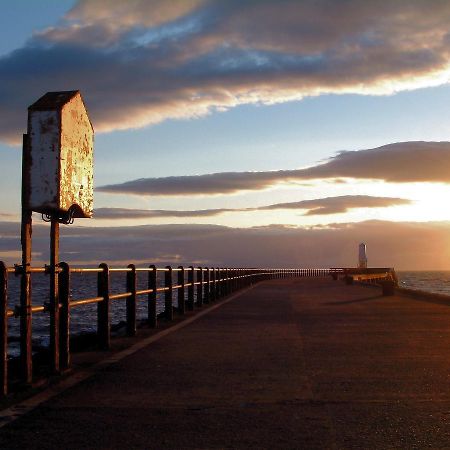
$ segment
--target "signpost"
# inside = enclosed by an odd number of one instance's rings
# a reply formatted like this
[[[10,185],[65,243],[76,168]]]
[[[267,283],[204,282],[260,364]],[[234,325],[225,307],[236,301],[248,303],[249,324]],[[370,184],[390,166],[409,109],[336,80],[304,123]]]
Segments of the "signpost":
[[[92,218],[93,206],[93,151],[94,131],[79,91],[48,92],[28,108],[28,126],[23,141],[22,186],[22,224],[21,233],[22,255],[21,310],[21,360],[22,378],[27,384],[32,382],[32,344],[31,337],[32,315],[31,276],[32,222],[32,212],[41,213],[44,221],[50,222],[50,264],[47,271],[50,276],[50,295],[48,307],[50,311],[50,346],[52,371],[60,372],[59,339],[59,288],[58,283],[59,261],[59,224],[71,224],[75,218]]]

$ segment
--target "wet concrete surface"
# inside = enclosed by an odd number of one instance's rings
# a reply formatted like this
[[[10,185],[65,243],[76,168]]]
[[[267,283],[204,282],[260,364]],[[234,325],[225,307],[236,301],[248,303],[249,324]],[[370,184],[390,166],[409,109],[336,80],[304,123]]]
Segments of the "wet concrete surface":
[[[341,282],[318,278],[266,281],[216,310],[98,373],[38,407],[0,430],[0,449],[103,448],[190,449],[232,448],[279,449],[372,449],[397,448],[401,449],[450,448],[450,305],[400,296],[382,297],[379,289],[360,286],[346,286]]]

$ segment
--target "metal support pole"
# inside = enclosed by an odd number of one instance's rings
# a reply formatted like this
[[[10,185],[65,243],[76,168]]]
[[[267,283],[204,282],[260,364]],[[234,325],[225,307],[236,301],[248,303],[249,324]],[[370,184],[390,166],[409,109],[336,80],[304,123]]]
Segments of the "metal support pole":
[[[173,321],[173,307],[172,303],[173,285],[172,275],[173,273],[171,265],[166,267],[167,271],[165,273],[165,289],[166,287],[165,294],[165,317],[167,321]]]
[[[202,267],[199,267],[197,273],[197,296],[196,303],[199,308],[203,305],[203,274]]]
[[[126,291],[132,293],[126,300],[126,330],[127,336],[131,337],[136,335],[136,301],[137,279],[136,268],[134,264],[129,264],[128,268],[132,270],[126,274]]]
[[[8,305],[7,289],[8,281],[8,276],[6,267],[4,263],[0,261],[0,397],[6,396],[8,392],[8,376],[7,353],[8,325],[8,319],[7,315]]]
[[[108,350],[110,347],[110,300],[109,295],[110,276],[108,264],[103,263],[98,266],[102,269],[102,272],[98,273],[98,296],[104,299],[97,304],[97,322],[98,326],[97,328],[99,349]]]
[[[207,267],[205,267],[204,287],[204,303],[210,303],[210,269]]]
[[[24,133],[23,138],[22,177],[22,214],[21,229],[22,263],[21,292],[20,301],[21,310],[20,321],[20,354],[21,378],[24,384],[31,384],[32,380],[32,315],[31,310],[32,306],[31,293],[31,275],[29,271],[31,264],[32,234],[32,213],[29,208],[30,188],[30,156],[28,139],[28,135]]]
[[[216,298],[218,299],[222,297],[222,283],[221,278],[222,280],[221,272],[220,268],[216,268]]]
[[[185,314],[185,273],[183,266],[179,266],[178,276],[177,280],[178,280],[177,284],[182,287],[178,287],[178,310],[180,314]]]
[[[194,285],[195,277],[195,270],[193,266],[189,266],[188,279],[189,286],[188,291],[188,297],[187,308],[190,312],[194,310],[194,295],[195,289]]]
[[[219,269],[219,270],[221,282],[220,292],[220,296],[223,297],[226,295],[226,269],[222,268]]]
[[[59,321],[60,329],[59,337],[60,347],[60,370],[62,371],[67,370],[70,366],[70,268],[68,264],[63,262],[58,265],[62,270],[59,274],[59,300],[61,305],[60,312],[60,323]]]
[[[217,299],[217,275],[216,270],[215,268],[211,268],[211,293],[210,298],[211,296],[211,301],[216,301]]]
[[[155,328],[157,327],[157,311],[156,307],[157,301],[157,271],[155,265],[150,265],[150,270],[148,274],[148,289],[152,291],[149,293],[147,298],[148,318],[148,323],[150,327]]]
[[[54,219],[51,220],[50,235],[50,345],[51,365],[53,373],[59,373],[60,369],[59,365],[60,359],[59,351],[60,353],[59,344],[60,344],[59,333],[60,326],[59,325],[59,291],[58,276],[59,254],[59,222]]]

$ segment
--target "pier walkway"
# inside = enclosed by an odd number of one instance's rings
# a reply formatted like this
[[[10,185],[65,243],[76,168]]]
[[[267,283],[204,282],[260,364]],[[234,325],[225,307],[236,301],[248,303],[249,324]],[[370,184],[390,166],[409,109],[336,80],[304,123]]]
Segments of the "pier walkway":
[[[253,288],[237,294],[219,307],[73,386],[0,429],[0,449],[72,449],[121,448],[169,449],[254,448],[260,449],[397,448],[450,448],[450,306],[434,300],[398,296],[382,297],[379,289],[355,285],[351,286],[326,278],[294,278],[262,282]]]

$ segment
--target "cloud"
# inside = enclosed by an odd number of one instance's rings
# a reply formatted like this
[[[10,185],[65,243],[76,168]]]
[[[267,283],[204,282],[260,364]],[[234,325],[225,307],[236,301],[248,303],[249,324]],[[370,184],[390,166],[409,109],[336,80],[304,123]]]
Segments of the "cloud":
[[[17,218],[17,214],[7,213],[0,212],[0,219],[12,220]]]
[[[372,179],[395,183],[412,182],[433,182],[450,183],[450,142],[401,142],[366,150],[341,152],[324,163],[304,169],[286,170],[259,172],[227,172],[189,176],[177,176],[139,179],[119,184],[101,186],[96,189],[100,192],[159,196],[232,194],[240,191],[265,189],[280,183],[286,183],[294,181],[317,179],[337,179],[341,178]]]
[[[153,218],[162,218],[175,217],[179,218],[194,217],[212,217],[227,212],[243,211],[238,209],[222,209],[190,210],[147,210],[123,208],[95,208],[94,215],[95,219],[130,219]]]
[[[122,208],[96,208],[94,214],[95,219],[122,219],[165,218],[175,217],[180,218],[193,217],[198,218],[215,216],[226,213],[235,213],[261,211],[269,210],[286,209],[307,210],[306,215],[320,215],[344,213],[350,209],[361,208],[375,208],[409,204],[412,202],[407,199],[387,197],[378,197],[362,195],[349,195],[345,196],[340,196],[294,202],[281,203],[258,207],[248,208],[232,208],[193,210],[149,210]]]
[[[331,197],[309,200],[305,200],[297,202],[280,203],[254,209],[259,210],[290,209],[303,209],[307,210],[306,215],[326,215],[331,214],[344,213],[351,209],[362,208],[375,208],[411,204],[412,202],[407,199],[387,197],[379,197],[363,195],[347,195],[343,196]]]
[[[58,24],[35,34],[26,45],[0,58],[0,139],[18,143],[26,123],[26,107],[46,91],[81,89],[97,131],[132,128],[160,122],[169,118],[191,118],[249,103],[273,104],[328,93],[386,94],[402,90],[448,83],[450,3],[442,0],[435,0],[431,8],[428,0],[384,2],[349,0],[342,2],[327,0],[238,1],[206,0],[135,0],[120,2],[80,0]]]
[[[433,269],[450,270],[450,223],[403,223],[380,221],[368,221],[357,223],[340,224],[308,228],[301,228],[278,225],[243,229],[211,225],[155,225],[124,227],[89,227],[65,226],[61,228],[61,259],[73,264],[96,265],[103,261],[122,266],[133,261],[143,266],[156,262],[160,265],[171,264],[214,266],[316,267],[355,266],[357,262],[358,243],[366,242],[370,266],[394,267],[398,269],[413,269],[418,270]],[[42,256],[35,264],[47,262],[48,256],[48,226],[35,224],[33,236],[33,250]],[[0,260],[5,259],[10,264],[18,261],[8,258],[12,251],[20,249],[19,226],[15,224],[15,234],[8,239],[0,239]],[[0,236],[13,232],[10,224],[0,222]]]

